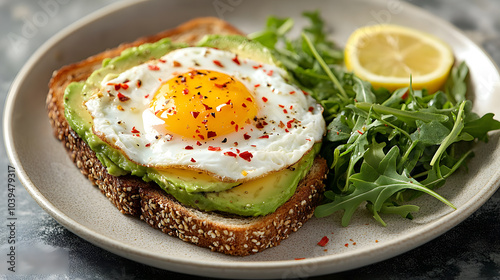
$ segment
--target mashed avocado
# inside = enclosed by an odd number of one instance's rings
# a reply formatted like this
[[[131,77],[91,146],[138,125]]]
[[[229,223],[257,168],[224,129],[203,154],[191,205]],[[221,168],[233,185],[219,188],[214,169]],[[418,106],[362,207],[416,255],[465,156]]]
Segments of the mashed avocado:
[[[98,91],[102,82],[116,77],[123,71],[146,62],[151,59],[157,59],[173,50],[188,46],[184,44],[173,43],[168,39],[163,39],[155,43],[146,44],[123,51],[119,57],[104,60],[102,67],[94,72],[86,81],[72,83],[66,89],[64,98],[65,106],[65,116],[72,128],[83,140],[87,142],[98,158],[106,167],[109,174],[116,176],[130,174],[141,177],[146,181],[152,180],[182,203],[205,211],[219,211],[248,216],[266,215],[273,212],[293,195],[298,183],[308,172],[320,147],[319,143],[295,165],[262,178],[243,183],[221,182],[209,176],[192,171],[180,170],[159,170],[138,165],[130,161],[119,151],[113,148],[92,133],[92,118],[83,104],[87,99]],[[242,56],[266,63],[277,63],[266,48],[241,36],[224,36],[212,35],[206,37],[199,45],[228,50]]]

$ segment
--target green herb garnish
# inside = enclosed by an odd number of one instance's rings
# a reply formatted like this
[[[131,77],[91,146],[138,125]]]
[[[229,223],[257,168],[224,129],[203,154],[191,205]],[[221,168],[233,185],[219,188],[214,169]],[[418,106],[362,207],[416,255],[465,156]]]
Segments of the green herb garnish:
[[[413,90],[409,76],[409,87],[390,92],[385,89],[374,89],[369,82],[361,80],[352,73],[346,71],[343,65],[343,51],[327,38],[324,23],[317,12],[305,12],[304,16],[310,20],[310,25],[304,29],[299,38],[290,39],[288,35],[293,26],[293,20],[289,18],[282,19],[274,17],[268,17],[266,29],[248,36],[269,48],[294,79],[295,83],[317,100],[325,108],[324,117],[328,124],[321,154],[327,160],[331,170],[328,176],[324,203],[316,208],[316,217],[323,217],[344,209],[342,225],[347,226],[354,212],[364,203],[375,219],[385,226],[380,213],[395,214],[412,219],[411,213],[418,211],[420,207],[406,203],[423,194],[428,194],[455,209],[452,204],[434,190],[443,185],[448,177],[461,167],[466,166],[466,160],[473,156],[472,147],[476,141],[488,141],[488,131],[500,129],[500,122],[493,119],[493,114],[487,114],[481,117],[471,111],[472,103],[466,99],[468,68],[463,62],[453,68],[444,87],[444,91],[430,92],[426,90]]]

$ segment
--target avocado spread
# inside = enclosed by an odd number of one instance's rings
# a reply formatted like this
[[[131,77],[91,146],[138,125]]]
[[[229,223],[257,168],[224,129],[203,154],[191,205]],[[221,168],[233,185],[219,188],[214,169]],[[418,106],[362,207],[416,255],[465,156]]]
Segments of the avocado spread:
[[[299,162],[288,168],[270,174],[264,177],[243,183],[223,182],[217,180],[208,175],[193,171],[180,169],[160,170],[136,164],[123,155],[120,151],[113,148],[94,134],[92,130],[93,121],[84,104],[86,100],[98,91],[102,82],[116,77],[123,71],[146,62],[152,59],[158,59],[169,52],[179,48],[187,47],[186,44],[174,43],[167,39],[163,39],[155,43],[146,44],[124,50],[119,57],[104,60],[101,68],[92,73],[86,81],[72,83],[66,88],[64,98],[65,116],[72,129],[87,143],[110,174],[116,176],[130,174],[141,177],[145,181],[153,181],[183,204],[206,211],[219,211],[246,216],[254,216],[265,215],[273,212],[293,195],[299,182],[308,172],[320,147],[319,143],[315,144],[310,152],[303,156]],[[228,36],[208,35],[200,42],[198,46],[213,47],[230,51],[244,57],[267,63],[278,64],[267,49],[258,43],[252,42],[242,36],[232,35]]]

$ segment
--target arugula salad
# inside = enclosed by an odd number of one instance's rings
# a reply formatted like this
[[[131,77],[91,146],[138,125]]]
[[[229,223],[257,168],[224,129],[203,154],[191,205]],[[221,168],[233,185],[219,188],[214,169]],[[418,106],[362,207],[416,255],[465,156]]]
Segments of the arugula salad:
[[[356,210],[363,204],[381,225],[386,225],[380,214],[396,214],[412,220],[412,214],[420,209],[410,201],[423,194],[428,194],[453,208],[456,206],[434,191],[444,184],[447,178],[461,168],[466,168],[467,160],[473,156],[472,148],[477,141],[488,142],[488,131],[500,129],[500,122],[494,119],[492,113],[480,116],[472,111],[472,102],[467,99],[467,88],[468,68],[464,62],[454,65],[442,90],[434,92],[412,89],[412,77],[408,76],[409,86],[392,91],[382,88],[376,89],[368,82],[347,71],[344,66],[343,51],[327,38],[325,25],[318,12],[306,12],[302,14],[309,19],[310,25],[304,28],[299,38],[290,38],[289,32],[295,24],[291,18],[269,17],[265,30],[250,34],[250,38],[266,46],[291,74],[297,85],[316,99],[324,108],[324,117],[328,125],[321,153],[328,163],[330,170],[327,178],[323,204],[316,208],[315,215],[322,218],[343,209],[342,225],[347,226]]]

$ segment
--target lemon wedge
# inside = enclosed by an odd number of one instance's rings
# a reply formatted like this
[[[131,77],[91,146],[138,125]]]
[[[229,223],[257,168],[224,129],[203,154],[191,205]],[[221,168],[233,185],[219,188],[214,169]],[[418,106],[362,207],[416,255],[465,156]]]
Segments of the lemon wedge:
[[[441,88],[448,76],[454,61],[453,53],[449,45],[433,35],[411,28],[395,25],[383,24],[363,27],[353,32],[346,43],[345,52],[345,63],[347,70],[355,73],[359,78],[369,81],[376,88],[383,87],[392,91],[398,88],[409,86],[410,74],[412,77],[412,88],[417,89],[426,88],[431,94]]]

